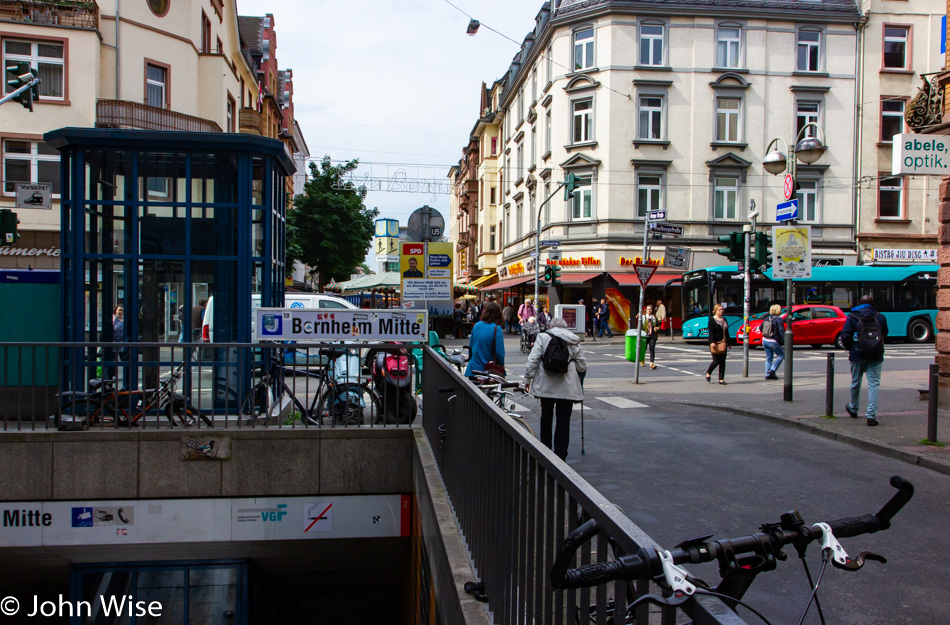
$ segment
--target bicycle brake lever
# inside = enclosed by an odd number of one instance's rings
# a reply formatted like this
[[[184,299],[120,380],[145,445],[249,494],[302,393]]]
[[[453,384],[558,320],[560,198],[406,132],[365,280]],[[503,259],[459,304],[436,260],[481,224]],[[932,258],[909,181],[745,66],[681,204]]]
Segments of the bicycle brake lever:
[[[871,560],[883,563],[887,562],[886,558],[878,554],[866,551],[860,553],[857,558],[853,561],[849,559],[846,563],[840,564],[835,560],[832,561],[833,566],[840,569],[852,572],[856,571],[862,568],[867,561]]]
[[[629,614],[639,605],[643,603],[651,603],[660,606],[678,607],[690,599],[690,595],[682,591],[676,592],[670,597],[665,597],[655,594],[649,594],[643,595],[627,606],[627,612]]]
[[[688,573],[682,568],[673,563],[672,554],[668,551],[658,551],[658,553],[666,582],[675,595],[682,593],[686,595],[691,595],[695,593],[696,587],[687,580]]]
[[[851,561],[847,553],[834,536],[833,532],[828,524],[820,521],[813,526],[822,530],[822,542],[821,547],[823,553],[826,549],[831,551],[832,557],[832,564],[837,567],[845,567]]]

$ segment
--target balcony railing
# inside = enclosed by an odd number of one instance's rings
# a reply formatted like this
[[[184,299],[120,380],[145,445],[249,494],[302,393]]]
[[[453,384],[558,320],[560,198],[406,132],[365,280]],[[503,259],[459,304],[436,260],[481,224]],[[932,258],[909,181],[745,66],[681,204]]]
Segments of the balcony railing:
[[[59,0],[47,2],[40,0],[0,0],[0,20],[32,23],[37,24],[66,26],[99,30],[99,10],[95,0]]]
[[[98,100],[96,124],[98,128],[107,128],[197,132],[223,132],[219,125],[213,121],[189,115],[136,102],[120,100]]]
[[[262,136],[264,135],[263,117],[260,112],[252,108],[242,108],[239,112],[239,128],[240,132]]]

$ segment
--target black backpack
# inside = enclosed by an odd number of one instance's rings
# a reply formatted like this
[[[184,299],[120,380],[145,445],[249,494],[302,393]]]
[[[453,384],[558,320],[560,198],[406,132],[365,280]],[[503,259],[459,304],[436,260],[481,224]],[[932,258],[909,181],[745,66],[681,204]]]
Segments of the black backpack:
[[[875,359],[881,357],[884,352],[883,332],[876,313],[872,317],[859,317],[856,327],[856,340],[854,344],[858,355],[862,359]]]
[[[542,355],[542,365],[547,372],[563,374],[567,373],[571,359],[569,346],[566,341],[550,333],[545,333],[549,335],[550,339]]]

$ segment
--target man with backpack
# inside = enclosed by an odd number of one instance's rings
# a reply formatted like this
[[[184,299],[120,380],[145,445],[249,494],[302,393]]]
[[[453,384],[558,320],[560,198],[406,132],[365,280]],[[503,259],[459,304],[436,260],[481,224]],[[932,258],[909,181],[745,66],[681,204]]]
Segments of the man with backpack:
[[[784,352],[785,326],[784,320],[779,316],[781,312],[781,305],[773,304],[769,310],[769,314],[760,326],[762,337],[762,346],[766,356],[765,379],[777,379],[776,371],[783,361],[785,356]]]
[[[866,374],[868,382],[868,402],[866,414],[868,426],[876,426],[880,423],[876,420],[877,399],[884,357],[884,341],[888,334],[886,319],[874,308],[873,296],[865,295],[860,298],[859,305],[851,310],[841,331],[842,343],[850,351],[849,358],[851,369],[850,401],[845,408],[850,417],[854,418],[858,417],[859,398],[862,376]]]
[[[583,401],[582,377],[588,368],[580,344],[579,337],[567,329],[567,323],[560,317],[551,318],[549,331],[539,335],[529,355],[524,377],[526,386],[532,394],[540,399],[541,407],[540,439],[543,444],[553,449],[554,453],[563,460],[567,457],[570,433],[570,420],[574,402]],[[552,423],[556,412],[557,420],[552,442]]]

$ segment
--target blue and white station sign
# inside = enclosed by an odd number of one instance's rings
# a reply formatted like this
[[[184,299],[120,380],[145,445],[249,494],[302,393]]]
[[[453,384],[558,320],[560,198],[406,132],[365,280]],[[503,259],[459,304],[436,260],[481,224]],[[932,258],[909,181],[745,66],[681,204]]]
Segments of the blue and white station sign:
[[[786,202],[780,203],[776,206],[776,221],[780,222],[794,220],[798,219],[798,199],[792,199]]]

